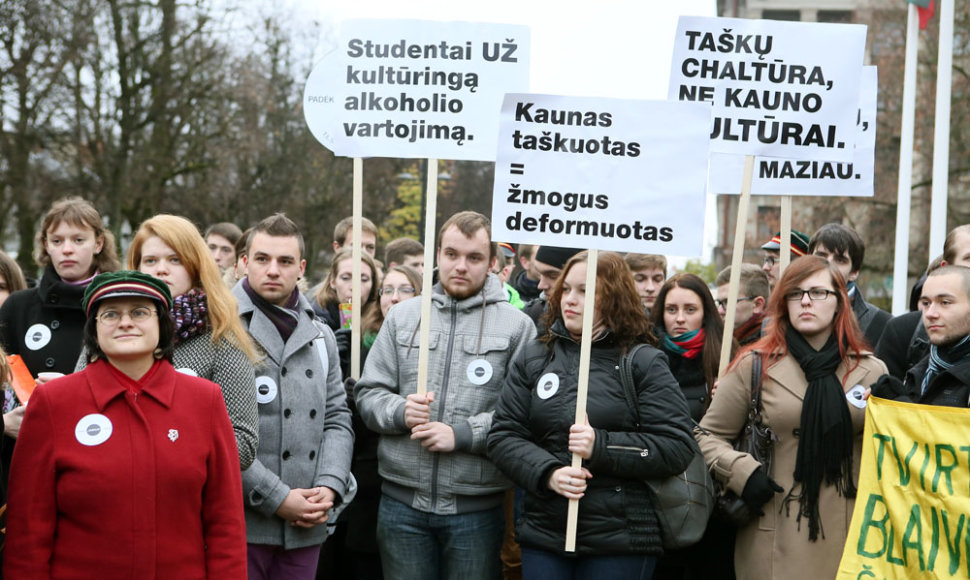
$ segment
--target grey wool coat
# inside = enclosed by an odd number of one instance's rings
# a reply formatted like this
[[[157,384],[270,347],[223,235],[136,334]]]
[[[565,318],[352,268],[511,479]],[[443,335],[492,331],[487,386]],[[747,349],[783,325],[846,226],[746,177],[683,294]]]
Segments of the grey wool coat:
[[[315,319],[310,303],[301,296],[298,304],[299,322],[291,337],[284,343],[276,327],[251,300],[240,283],[232,290],[239,303],[240,318],[264,356],[256,368],[256,382],[259,417],[259,444],[256,461],[242,473],[247,539],[249,543],[276,545],[291,549],[320,544],[327,539],[327,526],[319,525],[312,528],[294,527],[275,514],[291,488],[329,487],[338,494],[338,501],[347,494],[354,437],[341,374],[335,338],[330,328]]]

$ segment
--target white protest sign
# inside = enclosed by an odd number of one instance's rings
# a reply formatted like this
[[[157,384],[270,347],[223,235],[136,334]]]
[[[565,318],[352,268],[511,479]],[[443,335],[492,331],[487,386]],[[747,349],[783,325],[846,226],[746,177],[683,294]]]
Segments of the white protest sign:
[[[702,248],[711,107],[702,104],[667,101],[645,101],[510,93],[503,103],[493,195],[493,238],[505,241],[630,252],[701,256]]]
[[[316,64],[307,81],[303,99],[307,124],[315,138],[338,155],[357,157],[425,157],[464,160],[493,160],[496,151],[495,130],[503,94],[528,90],[529,58],[529,28],[517,25],[407,20],[362,20],[345,21],[341,26],[337,48]]]
[[[582,5],[554,0],[490,0],[486,2],[463,2],[452,0],[370,0],[366,2],[301,2],[308,9],[316,12],[307,16],[320,23],[321,56],[336,46],[334,40],[341,22],[358,18],[411,19],[442,21],[506,23],[529,26],[531,40],[530,61],[530,91],[548,94],[644,99],[666,99],[674,35],[679,17],[683,15],[717,16],[716,0],[679,0],[675,2],[645,2],[641,0],[611,0],[595,5]],[[635,73],[631,73],[630,62],[637,62]]]
[[[801,195],[858,197],[874,195],[877,98],[878,87],[876,66],[863,67],[857,125],[857,134],[853,160],[846,163],[827,161],[756,157],[751,190],[752,195]],[[741,191],[744,157],[712,152],[710,170],[710,191],[719,194],[737,194]]]
[[[711,151],[742,155],[757,155],[811,160],[852,161],[855,140],[860,78],[865,46],[866,27],[862,25],[789,22],[719,18],[682,17],[679,21],[671,70],[668,98],[672,100],[694,100],[714,103]]]

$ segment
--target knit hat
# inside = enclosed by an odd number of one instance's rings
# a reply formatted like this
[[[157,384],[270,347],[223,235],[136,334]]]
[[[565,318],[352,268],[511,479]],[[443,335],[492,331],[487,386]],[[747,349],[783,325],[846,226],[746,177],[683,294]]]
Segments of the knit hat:
[[[809,246],[809,237],[803,233],[793,230],[791,232],[791,253],[799,257],[807,254]],[[767,243],[761,246],[762,249],[779,251],[781,247],[781,232],[777,232]]]
[[[126,270],[98,274],[86,288],[82,301],[82,306],[89,318],[96,304],[104,299],[131,296],[143,297],[151,299],[167,312],[171,307],[172,299],[170,290],[165,282],[152,276],[137,271]]]
[[[535,255],[534,259],[549,265],[558,269],[562,269],[570,258],[582,251],[581,249],[569,248],[542,245],[538,250]]]

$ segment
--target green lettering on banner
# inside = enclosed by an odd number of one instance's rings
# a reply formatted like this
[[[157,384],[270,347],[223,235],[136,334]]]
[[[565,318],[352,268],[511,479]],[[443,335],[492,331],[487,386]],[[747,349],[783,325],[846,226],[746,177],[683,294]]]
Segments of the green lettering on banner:
[[[876,463],[877,475],[877,480],[882,480],[882,466],[884,455],[885,444],[891,440],[890,436],[885,435],[878,433],[874,433],[873,437],[877,442],[877,459]],[[898,456],[897,461],[898,463]]]
[[[964,557],[970,560],[970,519],[967,522],[968,527],[966,532],[964,534]],[[967,567],[967,577],[970,578],[970,562],[968,562]]]
[[[906,456],[904,461],[900,456],[895,437],[876,433],[872,436],[878,441],[877,458],[877,477],[880,481],[882,477],[882,464],[884,457],[885,444],[888,442],[891,446],[892,453],[895,460],[898,472],[900,485],[904,486],[909,484],[911,476],[911,470],[910,463],[919,445],[915,440]],[[926,465],[924,461],[924,470]]]
[[[958,461],[955,448],[949,444],[936,444],[936,471],[934,475],[932,488],[933,492],[937,492],[941,473],[945,474],[948,492],[952,495],[954,493],[951,475],[951,473],[958,465]],[[953,463],[948,465],[942,465],[942,453],[945,449],[951,456]]]
[[[908,485],[911,477],[910,462],[918,447],[918,443],[914,441],[911,449],[905,459],[905,470],[897,450],[895,438],[893,438],[892,441],[893,452],[896,460],[899,473],[899,477],[900,485]]]
[[[888,548],[886,554],[886,558],[887,562],[898,565],[903,566],[905,565],[905,552],[902,557],[897,557],[893,556],[895,544],[895,529],[890,524],[889,528],[888,541]]]
[[[929,445],[927,442],[924,446],[924,458],[922,466],[920,472],[920,483],[921,487],[924,491],[927,489],[925,483],[925,473],[930,461],[930,454]]]
[[[863,521],[861,527],[857,547],[857,553],[863,557],[872,558],[878,558],[887,552],[887,530],[886,528],[889,517],[883,497],[877,494],[870,494],[866,504]],[[881,533],[881,548],[876,552],[871,552],[866,550],[867,541],[870,528],[874,528]],[[874,520],[873,516],[877,503],[883,507],[883,514],[881,519]]]
[[[955,574],[959,567],[961,560],[961,551],[960,542],[964,529],[966,518],[965,514],[960,514],[955,527],[955,537],[950,534],[949,514],[946,510],[940,509],[940,515],[944,536],[946,540],[947,548],[949,556],[949,575]]]
[[[925,557],[922,544],[922,527],[921,512],[919,504],[915,504],[911,507],[910,516],[904,534],[901,540],[903,564],[906,565],[908,557],[907,551],[911,549],[916,550],[918,557],[920,571],[926,571]],[[913,537],[915,531],[915,539]]]
[[[957,449],[964,452],[967,454],[967,462],[969,466],[970,464],[970,446],[961,446]],[[970,485],[968,485],[968,488],[967,493],[969,497],[970,495]]]
[[[936,507],[930,506],[932,528],[931,545],[928,557],[928,571],[935,571],[935,562],[938,554],[939,544],[939,521],[937,515],[938,513]]]

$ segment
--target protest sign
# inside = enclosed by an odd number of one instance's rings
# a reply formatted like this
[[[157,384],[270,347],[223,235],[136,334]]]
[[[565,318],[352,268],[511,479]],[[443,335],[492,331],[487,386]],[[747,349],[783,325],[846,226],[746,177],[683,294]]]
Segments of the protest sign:
[[[970,578],[970,457],[970,409],[917,405],[870,398],[868,403],[859,484],[851,524],[837,578],[841,580],[904,578]]]
[[[747,154],[798,159],[851,162],[855,140],[860,76],[864,55],[866,27],[862,25],[786,22],[721,18],[682,17],[678,24],[668,92],[668,99],[710,102],[714,105],[711,151],[741,155]]]
[[[529,58],[529,28],[517,25],[407,20],[361,20],[345,21],[341,27],[337,49],[322,59],[314,68],[307,81],[303,99],[307,124],[315,137],[337,155],[359,157],[429,157],[462,160],[493,160],[496,151],[495,128],[503,93],[528,90]]]
[[[867,66],[862,69],[856,143],[853,160],[847,163],[843,162],[756,157],[751,191],[752,195],[768,195],[873,196],[875,159],[877,98],[877,66]],[[711,192],[721,194],[738,194],[741,188],[743,165],[743,156],[712,152],[711,157],[709,188]]]
[[[702,253],[706,179],[711,108],[702,104],[665,101],[642,101],[527,94],[507,94],[502,109],[493,195],[493,238],[505,241],[629,252],[698,256]]]

